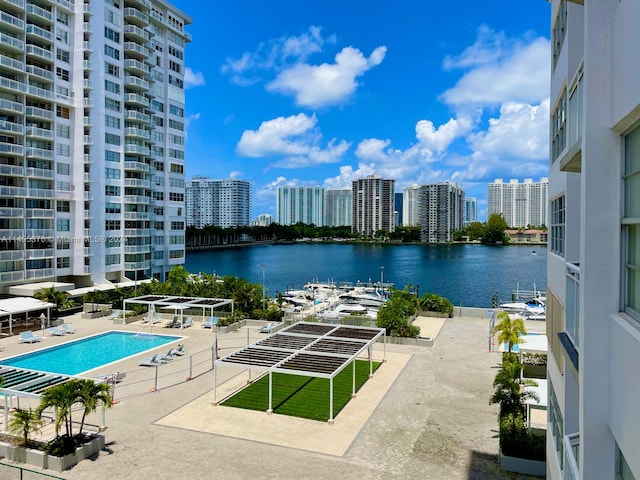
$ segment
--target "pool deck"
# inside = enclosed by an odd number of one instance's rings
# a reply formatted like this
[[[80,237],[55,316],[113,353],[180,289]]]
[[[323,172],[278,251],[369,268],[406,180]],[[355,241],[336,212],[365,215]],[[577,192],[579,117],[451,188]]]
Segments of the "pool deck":
[[[497,406],[488,404],[494,376],[500,361],[500,352],[487,352],[488,318],[455,317],[444,321],[433,347],[386,345],[387,360],[338,416],[333,424],[212,405],[212,372],[154,391],[149,387],[154,368],[138,367],[137,361],[150,355],[141,354],[92,372],[88,376],[117,371],[128,372],[122,385],[139,383],[138,394],[129,395],[106,412],[106,449],[93,461],[84,461],[59,476],[70,479],[120,478],[161,479],[179,478],[210,479],[278,478],[283,479],[322,478],[487,479],[508,479],[531,478],[501,472],[497,465]],[[141,324],[116,325],[105,319],[84,320],[77,315],[65,320],[77,329],[77,334],[66,337],[46,337],[44,341],[31,345],[19,343],[19,336],[0,339],[0,359],[108,330],[141,331]],[[262,337],[257,326],[218,336],[223,355]],[[211,348],[214,334],[196,325],[181,332],[188,352],[205,352]],[[218,372],[219,395],[247,381],[247,374],[224,366]],[[533,332],[544,332],[544,322],[533,322],[526,327]],[[178,330],[158,327],[153,332],[176,334]],[[384,349],[378,344],[373,357],[382,359]],[[100,423],[95,413],[90,421]],[[163,352],[167,347],[159,347],[153,351]]]

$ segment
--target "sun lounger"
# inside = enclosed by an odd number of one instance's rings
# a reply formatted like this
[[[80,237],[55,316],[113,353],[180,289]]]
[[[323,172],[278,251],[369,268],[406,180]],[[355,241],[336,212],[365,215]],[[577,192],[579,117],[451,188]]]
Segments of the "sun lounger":
[[[56,327],[50,327],[49,330],[49,334],[52,336],[63,336],[67,333],[64,330]]]
[[[105,380],[109,383],[119,383],[124,380],[126,376],[126,372],[118,372],[114,374],[106,374],[100,375],[96,378],[103,380]]]
[[[174,318],[169,322],[164,325],[165,328],[172,328],[179,327],[180,325],[180,321],[178,317],[179,316],[174,316]]]
[[[177,348],[172,350],[172,355],[177,356],[182,356],[187,354],[186,350],[184,348],[184,344],[179,344]]]
[[[42,340],[42,338],[36,335],[34,335],[32,331],[23,331],[25,332],[20,332],[21,339],[20,340],[21,343],[34,343],[38,342]]]
[[[66,334],[72,334],[76,333],[76,329],[75,329],[68,324],[67,323],[63,323],[60,327]]]
[[[181,328],[187,328],[192,326],[193,324],[193,318],[191,317],[187,317],[183,322]]]
[[[156,354],[151,357],[144,359],[140,360],[137,365],[146,366],[153,366],[160,365],[166,363],[166,361],[163,357],[163,354]]]
[[[201,327],[202,328],[213,328],[218,326],[219,318],[214,316],[210,316],[206,321],[202,322]]]
[[[268,323],[262,327],[259,331],[261,333],[270,333],[271,331],[275,326],[275,324],[273,323]]]
[[[162,354],[158,354],[160,359],[166,361],[173,360],[175,357],[173,352],[173,348],[169,348],[169,349],[166,353]]]
[[[113,310],[111,314],[106,318],[109,320],[113,320],[117,318],[122,314],[121,310]]]

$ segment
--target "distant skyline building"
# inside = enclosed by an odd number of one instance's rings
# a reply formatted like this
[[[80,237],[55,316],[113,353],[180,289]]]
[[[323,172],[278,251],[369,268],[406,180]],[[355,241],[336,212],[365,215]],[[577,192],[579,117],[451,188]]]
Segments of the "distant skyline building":
[[[473,222],[477,222],[477,199],[474,197],[465,197],[464,224],[465,226]]]
[[[195,176],[186,183],[186,225],[198,228],[202,228],[208,225],[224,228],[246,226],[250,224],[251,197],[251,187],[248,181],[233,179],[216,180],[205,176]]]
[[[516,179],[511,179],[508,183],[504,183],[503,179],[497,179],[488,186],[488,216],[495,213],[501,214],[509,227],[542,226],[548,226],[548,189],[549,181],[547,177],[542,177],[539,182],[535,182],[531,179],[525,179],[522,184]]]
[[[422,188],[420,185],[414,184],[415,185],[405,186],[403,190],[403,213],[402,224],[405,226],[416,226],[420,224],[420,199]]]
[[[370,175],[365,178],[352,181],[352,231],[364,236],[372,236],[376,231],[381,230],[392,233],[395,229],[395,209],[394,180],[383,179],[376,175]]]
[[[429,243],[446,243],[452,241],[454,231],[463,229],[463,224],[465,201],[465,194],[461,187],[454,182],[442,182],[442,183],[422,185],[420,189],[419,209],[420,217],[421,241]]]
[[[273,219],[272,215],[268,214],[260,214],[259,216],[258,214],[256,221],[253,223],[257,226],[260,226],[265,227],[270,225],[273,223]]]
[[[395,199],[395,222],[396,226],[403,226],[403,204],[404,206],[403,197],[403,193],[394,193]]]
[[[277,215],[277,223],[284,225],[292,225],[300,222],[306,224],[312,224],[316,226],[324,226],[324,189],[321,187],[279,187],[277,190],[277,203],[276,207]]]
[[[330,227],[347,226],[351,226],[352,220],[352,189],[334,189],[325,191],[325,206],[324,225]]]

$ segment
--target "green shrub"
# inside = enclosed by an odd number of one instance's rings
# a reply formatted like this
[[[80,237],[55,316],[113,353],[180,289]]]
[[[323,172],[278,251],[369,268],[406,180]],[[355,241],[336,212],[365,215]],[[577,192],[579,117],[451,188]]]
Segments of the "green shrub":
[[[499,442],[501,451],[504,455],[532,460],[545,461],[546,438],[546,434],[535,434],[528,432],[523,417],[517,415],[514,422],[513,414],[503,416],[500,420]]]
[[[435,294],[429,293],[425,293],[420,300],[420,308],[425,311],[444,313],[452,317],[454,308],[452,303],[445,298]]]

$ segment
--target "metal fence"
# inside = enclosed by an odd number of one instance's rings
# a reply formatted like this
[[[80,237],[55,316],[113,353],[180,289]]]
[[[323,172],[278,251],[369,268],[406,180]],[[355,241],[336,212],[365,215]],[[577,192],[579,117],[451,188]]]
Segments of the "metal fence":
[[[5,480],[33,480],[56,479],[62,480],[65,477],[61,477],[39,471],[31,470],[31,469],[19,466],[7,464],[0,461],[0,479]]]

